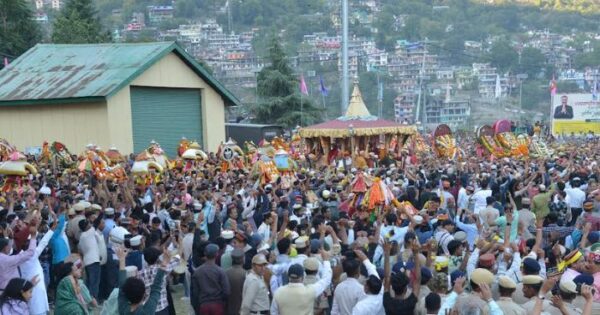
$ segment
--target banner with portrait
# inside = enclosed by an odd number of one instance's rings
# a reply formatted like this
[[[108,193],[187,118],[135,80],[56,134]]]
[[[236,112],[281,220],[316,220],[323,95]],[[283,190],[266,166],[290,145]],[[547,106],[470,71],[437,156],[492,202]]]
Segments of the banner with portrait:
[[[553,98],[552,114],[551,118],[552,124],[552,134],[556,136],[563,135],[585,135],[591,131],[596,135],[600,135],[600,101],[594,99],[592,94],[563,94],[557,93]]]

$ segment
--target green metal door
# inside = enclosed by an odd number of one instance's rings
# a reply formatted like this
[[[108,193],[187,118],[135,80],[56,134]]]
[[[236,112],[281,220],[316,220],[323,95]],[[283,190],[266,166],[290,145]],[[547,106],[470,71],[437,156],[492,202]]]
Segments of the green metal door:
[[[169,157],[175,157],[179,142],[182,137],[202,143],[202,128],[201,97],[200,90],[191,89],[154,88],[144,87],[130,87],[134,151],[138,153],[147,148],[152,140],[158,142]]]

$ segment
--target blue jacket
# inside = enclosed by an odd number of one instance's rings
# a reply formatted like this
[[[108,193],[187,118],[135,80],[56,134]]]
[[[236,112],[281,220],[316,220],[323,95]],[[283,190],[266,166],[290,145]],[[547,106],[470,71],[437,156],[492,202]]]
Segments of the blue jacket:
[[[52,264],[57,264],[62,262],[68,257],[69,253],[69,249],[68,245],[65,240],[62,236],[62,234],[65,228],[66,222],[66,218],[64,213],[59,216],[59,219],[57,227],[49,242],[52,250]]]

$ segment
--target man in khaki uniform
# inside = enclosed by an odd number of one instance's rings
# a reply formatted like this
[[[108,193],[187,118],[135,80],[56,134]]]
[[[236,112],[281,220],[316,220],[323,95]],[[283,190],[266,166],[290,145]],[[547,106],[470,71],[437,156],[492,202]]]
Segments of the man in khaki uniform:
[[[577,286],[575,282],[571,280],[562,279],[559,284],[559,294],[563,302],[564,311],[565,311],[569,314],[573,315],[582,314],[583,310],[575,305],[573,302],[577,296]]]
[[[303,283],[306,285],[316,284],[319,280],[318,274],[319,266],[319,262],[317,258],[313,257],[308,257],[303,263],[306,274]],[[325,292],[316,298],[314,306],[314,314],[316,315],[323,314],[325,310],[329,309],[329,304]]]
[[[527,314],[533,314],[536,302],[536,299],[533,298],[537,296],[543,300],[543,304],[542,311],[552,315],[563,315],[558,308],[554,307],[546,297],[547,296],[540,296],[540,290],[542,286],[544,279],[538,275],[527,275],[522,278],[523,288],[523,295],[530,300],[521,306],[526,310]]]
[[[225,271],[227,277],[230,284],[230,296],[227,304],[226,313],[228,315],[236,315],[240,313],[240,309],[242,302],[243,292],[243,288],[245,285],[246,276],[246,272],[243,268],[244,262],[244,251],[240,249],[234,249],[231,253],[232,266]]]
[[[315,299],[320,296],[331,283],[332,273],[329,257],[329,253],[322,251],[321,255],[323,259],[323,271],[321,280],[311,285],[303,285],[304,275],[304,267],[299,264],[292,264],[288,270],[288,275],[289,283],[276,291],[271,306],[271,315],[312,315],[313,313]]]
[[[504,276],[498,276],[498,287],[500,295],[499,299],[497,301],[498,305],[505,315],[526,315],[525,309],[520,306],[513,301],[511,297],[516,289],[516,284],[510,277]]]
[[[243,288],[241,311],[240,312],[241,315],[251,315],[256,314],[265,315],[269,314],[270,303],[269,298],[269,292],[263,277],[268,262],[263,254],[256,254],[252,260],[252,268],[246,277]]]
[[[461,295],[458,297],[454,306],[454,310],[460,314],[478,310],[481,315],[489,315],[490,313],[488,303],[482,299],[478,293],[480,290],[479,285],[484,284],[491,285],[494,279],[494,275],[488,269],[478,268],[472,272],[470,281],[473,291],[467,294]]]

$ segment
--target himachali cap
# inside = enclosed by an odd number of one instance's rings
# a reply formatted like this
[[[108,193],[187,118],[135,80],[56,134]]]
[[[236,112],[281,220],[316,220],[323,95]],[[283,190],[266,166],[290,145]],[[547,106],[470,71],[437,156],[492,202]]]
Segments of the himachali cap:
[[[494,265],[495,261],[495,257],[493,254],[488,253],[481,255],[479,258],[479,265],[482,267],[486,268],[490,268]]]
[[[564,259],[566,266],[568,266],[576,262],[581,258],[583,257],[583,254],[578,250],[573,250],[573,251],[568,254],[568,255],[564,257]]]
[[[226,240],[232,240],[235,235],[235,233],[231,230],[223,230],[221,233],[221,237],[222,237]]]
[[[113,208],[107,208],[104,210],[104,214],[107,215],[114,215],[115,211],[115,209]]]
[[[413,218],[415,222],[417,225],[422,224],[424,220],[422,216],[418,215],[415,215]]]
[[[142,237],[141,235],[139,235],[132,237],[130,240],[130,245],[133,246],[139,246],[141,245]]]
[[[102,207],[100,205],[96,204],[92,204],[91,207],[91,209],[97,211],[101,211],[102,209]]]
[[[307,238],[303,236],[299,237],[294,241],[295,248],[298,249],[302,249],[306,247],[307,246],[306,241],[307,243]]]
[[[500,286],[507,289],[516,289],[516,283],[509,277],[502,275],[503,276],[499,276],[498,281],[499,286]]]
[[[448,257],[444,256],[436,256],[435,261],[435,267],[436,271],[440,271],[445,268],[448,267],[449,261]]]
[[[494,279],[494,276],[489,270],[481,268],[476,268],[471,275],[471,281],[478,285],[484,284],[488,284],[488,285],[492,283]]]

